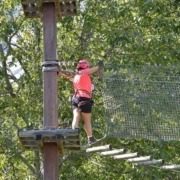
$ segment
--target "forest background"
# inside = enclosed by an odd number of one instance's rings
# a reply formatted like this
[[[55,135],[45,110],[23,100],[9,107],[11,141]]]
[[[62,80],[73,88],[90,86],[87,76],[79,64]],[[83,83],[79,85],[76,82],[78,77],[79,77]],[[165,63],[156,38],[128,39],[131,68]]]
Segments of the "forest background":
[[[71,17],[63,17],[57,24],[57,49],[58,59],[69,64],[69,68],[73,69],[77,60],[83,57],[90,59],[92,64],[97,64],[98,59],[103,59],[105,64],[126,65],[160,64],[167,65],[179,65],[180,49],[180,1],[174,0],[80,0],[81,7],[77,16]],[[18,130],[22,128],[38,128],[42,127],[42,75],[41,64],[43,57],[42,22],[38,19],[25,19],[22,9],[20,0],[1,0],[0,3],[0,180],[27,180],[40,179],[41,175],[41,156],[39,152],[25,151],[19,141],[17,134]],[[110,158],[104,158],[96,154],[89,156],[82,152],[74,153],[69,152],[66,156],[60,171],[60,177],[65,180],[69,179],[110,180],[110,179],[119,180],[141,179],[148,180],[154,179],[161,180],[180,179],[180,172],[172,171],[165,171],[155,167],[136,167],[129,163],[122,161],[115,161]],[[115,147],[123,147],[144,154],[150,154],[156,158],[163,158],[166,162],[173,163],[180,163],[180,142],[168,142],[141,140],[132,139],[132,140],[123,139],[120,137],[108,137],[103,143],[110,143]],[[71,84],[63,79],[58,79],[59,121],[66,123],[70,123],[72,118],[71,106],[68,100],[72,92]],[[102,85],[98,79],[95,79],[97,88],[95,110],[92,117],[97,120],[94,130],[97,137],[104,136],[104,121],[102,97],[101,91]],[[85,136],[82,131],[82,141]]]

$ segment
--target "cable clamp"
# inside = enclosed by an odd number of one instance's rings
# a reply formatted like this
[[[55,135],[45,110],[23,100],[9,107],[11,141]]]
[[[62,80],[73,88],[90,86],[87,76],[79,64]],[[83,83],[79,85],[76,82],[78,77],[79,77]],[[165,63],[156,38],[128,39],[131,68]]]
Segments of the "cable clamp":
[[[42,64],[42,70],[43,72],[48,71],[55,72],[53,71],[58,72],[60,67],[59,64],[58,60],[51,60],[47,59],[49,60],[46,59]]]

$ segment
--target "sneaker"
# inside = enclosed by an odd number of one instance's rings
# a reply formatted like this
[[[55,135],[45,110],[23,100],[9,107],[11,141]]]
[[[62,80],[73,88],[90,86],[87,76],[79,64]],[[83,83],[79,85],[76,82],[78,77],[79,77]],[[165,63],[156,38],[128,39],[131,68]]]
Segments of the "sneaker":
[[[88,138],[88,145],[92,145],[96,143],[98,141],[93,137],[94,136]]]

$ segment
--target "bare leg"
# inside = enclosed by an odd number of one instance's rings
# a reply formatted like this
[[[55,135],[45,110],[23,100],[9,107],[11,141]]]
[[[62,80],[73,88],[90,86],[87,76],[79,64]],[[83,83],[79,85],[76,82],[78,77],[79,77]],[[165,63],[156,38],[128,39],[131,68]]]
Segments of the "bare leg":
[[[80,114],[78,107],[77,109],[76,107],[73,111],[73,116],[72,129],[79,128]]]
[[[86,131],[87,137],[92,137],[92,132],[91,117],[91,113],[82,113],[84,112],[81,113],[84,124],[84,130]]]

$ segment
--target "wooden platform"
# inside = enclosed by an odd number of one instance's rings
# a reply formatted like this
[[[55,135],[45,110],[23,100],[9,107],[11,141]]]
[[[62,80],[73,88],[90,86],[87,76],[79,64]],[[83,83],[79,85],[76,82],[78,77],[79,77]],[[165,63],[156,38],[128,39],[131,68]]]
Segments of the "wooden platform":
[[[59,128],[56,129],[40,129],[30,130],[24,129],[18,132],[18,135],[21,142],[24,147],[28,149],[36,149],[43,148],[44,143],[56,143],[58,147],[59,151],[63,152],[64,149],[73,150],[80,150],[79,128],[74,130],[70,128],[63,129]]]
[[[77,1],[75,0],[21,0],[22,5],[25,16],[30,18],[34,18],[41,17],[42,15],[42,4],[45,3],[55,3],[56,13],[58,18],[65,16],[72,16],[77,14]]]

